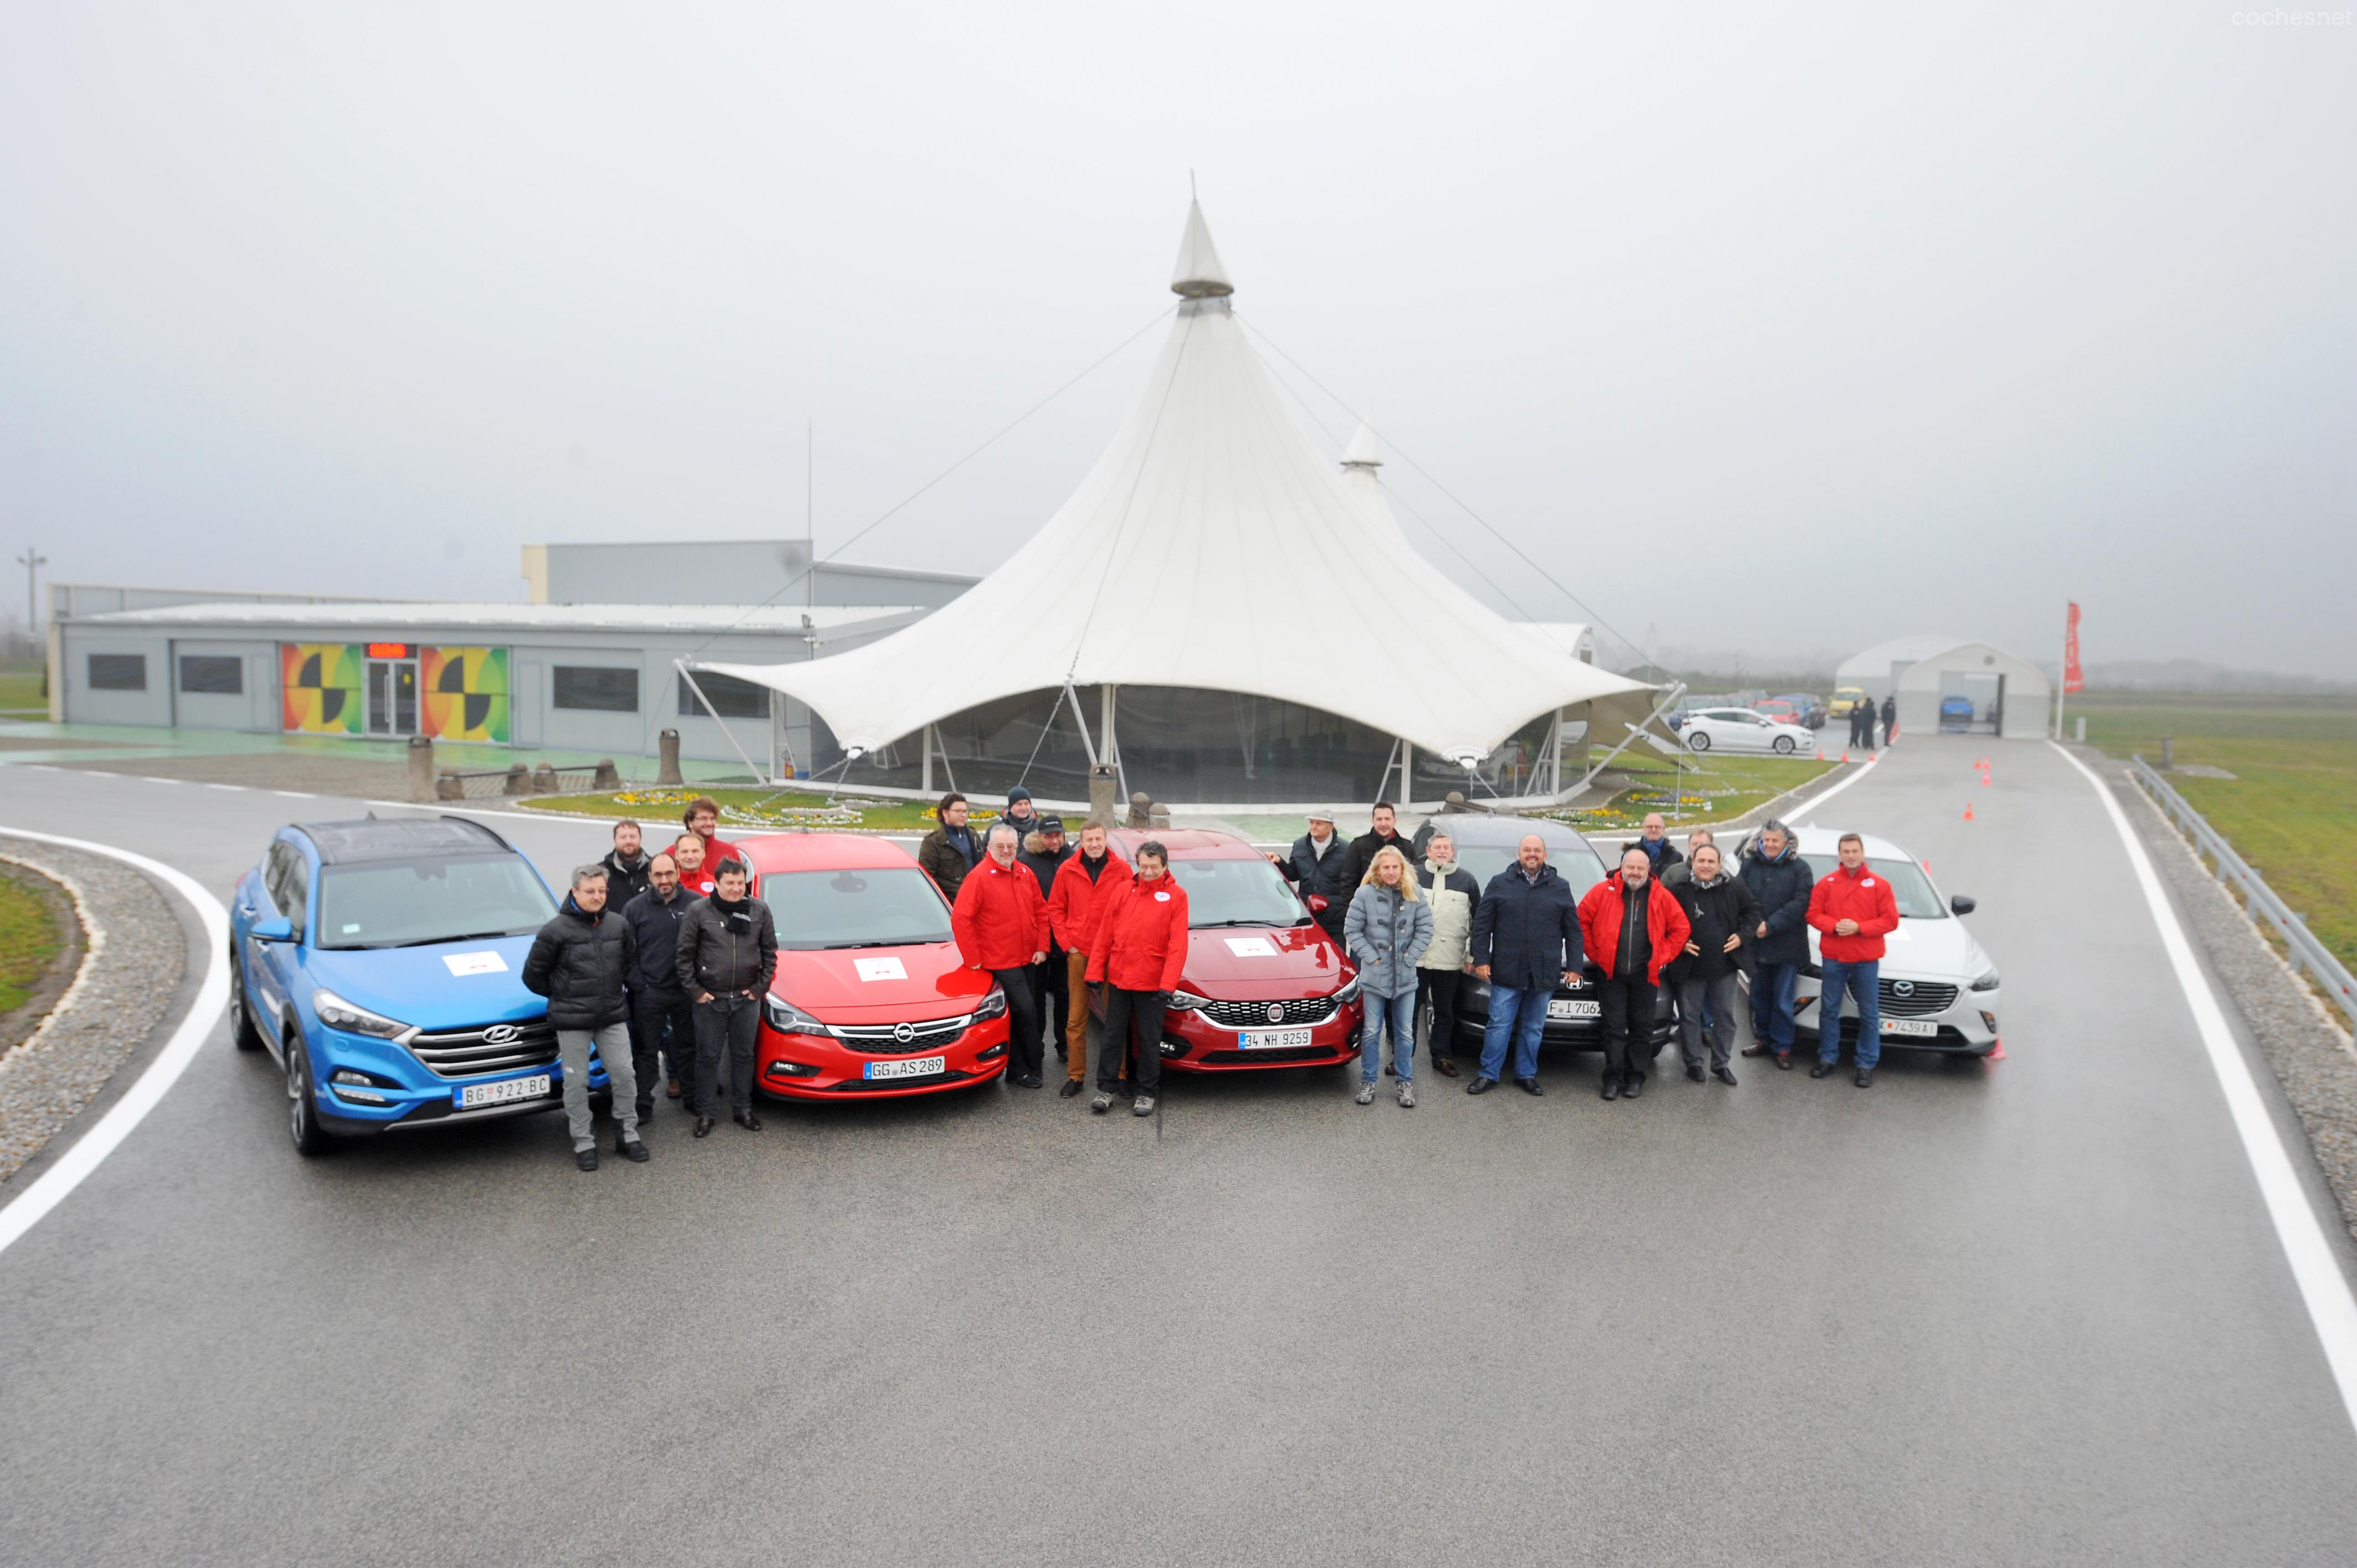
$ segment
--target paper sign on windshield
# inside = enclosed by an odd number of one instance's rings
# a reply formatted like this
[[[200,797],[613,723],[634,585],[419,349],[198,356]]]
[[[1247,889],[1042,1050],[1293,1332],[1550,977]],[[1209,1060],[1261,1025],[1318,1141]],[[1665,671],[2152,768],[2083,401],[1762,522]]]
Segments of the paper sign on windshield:
[[[456,976],[463,976],[507,972],[509,967],[500,954],[494,950],[444,955],[443,960],[450,973]]]
[[[897,957],[855,958],[854,962],[858,978],[864,982],[896,981],[907,979],[902,961]]]
[[[1267,939],[1263,937],[1231,937],[1224,940],[1233,955],[1240,957],[1276,957],[1276,950]]]

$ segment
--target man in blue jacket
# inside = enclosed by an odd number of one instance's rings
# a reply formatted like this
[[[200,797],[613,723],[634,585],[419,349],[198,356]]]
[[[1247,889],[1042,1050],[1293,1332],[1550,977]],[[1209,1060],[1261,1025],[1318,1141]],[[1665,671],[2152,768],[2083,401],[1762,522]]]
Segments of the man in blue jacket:
[[[1491,994],[1484,1046],[1477,1075],[1467,1086],[1469,1094],[1485,1093],[1499,1082],[1511,1038],[1513,1047],[1515,1083],[1532,1096],[1544,1093],[1537,1078],[1537,1057],[1550,1001],[1558,983],[1570,984],[1584,964],[1577,899],[1571,888],[1547,862],[1544,840],[1534,833],[1521,839],[1516,864],[1491,878],[1474,914],[1470,947],[1475,974],[1490,985]]]
[[[1754,853],[1745,857],[1739,876],[1759,908],[1760,917],[1750,944],[1755,966],[1750,994],[1754,1043],[1743,1050],[1747,1058],[1773,1054],[1778,1069],[1789,1069],[1795,1034],[1794,994],[1797,976],[1809,953],[1805,918],[1814,882],[1812,867],[1798,855],[1792,832],[1781,821],[1770,819],[1762,825]]]

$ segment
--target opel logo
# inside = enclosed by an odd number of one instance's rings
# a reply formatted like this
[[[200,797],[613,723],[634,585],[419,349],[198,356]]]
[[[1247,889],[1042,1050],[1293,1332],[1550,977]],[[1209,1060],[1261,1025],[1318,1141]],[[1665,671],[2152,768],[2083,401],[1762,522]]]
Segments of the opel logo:
[[[1892,988],[1894,995],[1901,997],[1911,996],[1915,990],[1915,983],[1910,980],[1898,980],[1893,983]]]
[[[487,1027],[483,1032],[482,1038],[487,1045],[500,1046],[512,1044],[520,1038],[522,1032],[516,1026],[509,1024],[499,1024]]]
[[[1282,1022],[1284,1015],[1284,1008],[1281,1004],[1272,1003],[1267,1006],[1267,1016],[1270,1022]]]
[[[904,1045],[913,1042],[917,1034],[916,1028],[911,1023],[902,1022],[893,1026],[893,1036],[898,1043]]]

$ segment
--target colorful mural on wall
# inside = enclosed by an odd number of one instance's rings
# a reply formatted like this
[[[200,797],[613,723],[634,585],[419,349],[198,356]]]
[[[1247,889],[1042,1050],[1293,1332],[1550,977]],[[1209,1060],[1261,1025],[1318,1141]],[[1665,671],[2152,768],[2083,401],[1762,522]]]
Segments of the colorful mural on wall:
[[[504,648],[468,647],[425,647],[420,650],[425,733],[444,738],[504,744],[510,740],[509,699],[509,650]]]
[[[285,731],[358,736],[363,732],[361,650],[360,645],[285,643],[280,645],[284,723]]]
[[[280,644],[285,731],[359,736],[366,734],[365,673],[371,649],[416,660],[422,700],[417,721],[422,734],[438,738],[503,745],[510,741],[509,649],[490,647],[304,643]]]

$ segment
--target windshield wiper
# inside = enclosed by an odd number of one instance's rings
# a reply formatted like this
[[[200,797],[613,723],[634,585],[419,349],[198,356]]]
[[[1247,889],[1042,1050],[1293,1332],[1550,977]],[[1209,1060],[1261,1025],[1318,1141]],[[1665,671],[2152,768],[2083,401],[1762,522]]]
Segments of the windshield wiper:
[[[450,942],[497,939],[517,934],[502,929],[425,938],[403,942],[382,944],[378,950],[383,950]]]
[[[1241,927],[1271,927],[1280,924],[1272,918],[1235,918],[1195,923],[1189,928],[1195,929],[1216,929]]]
[[[819,944],[816,950],[841,950],[857,949],[923,945],[920,941],[901,940],[877,940]]]

